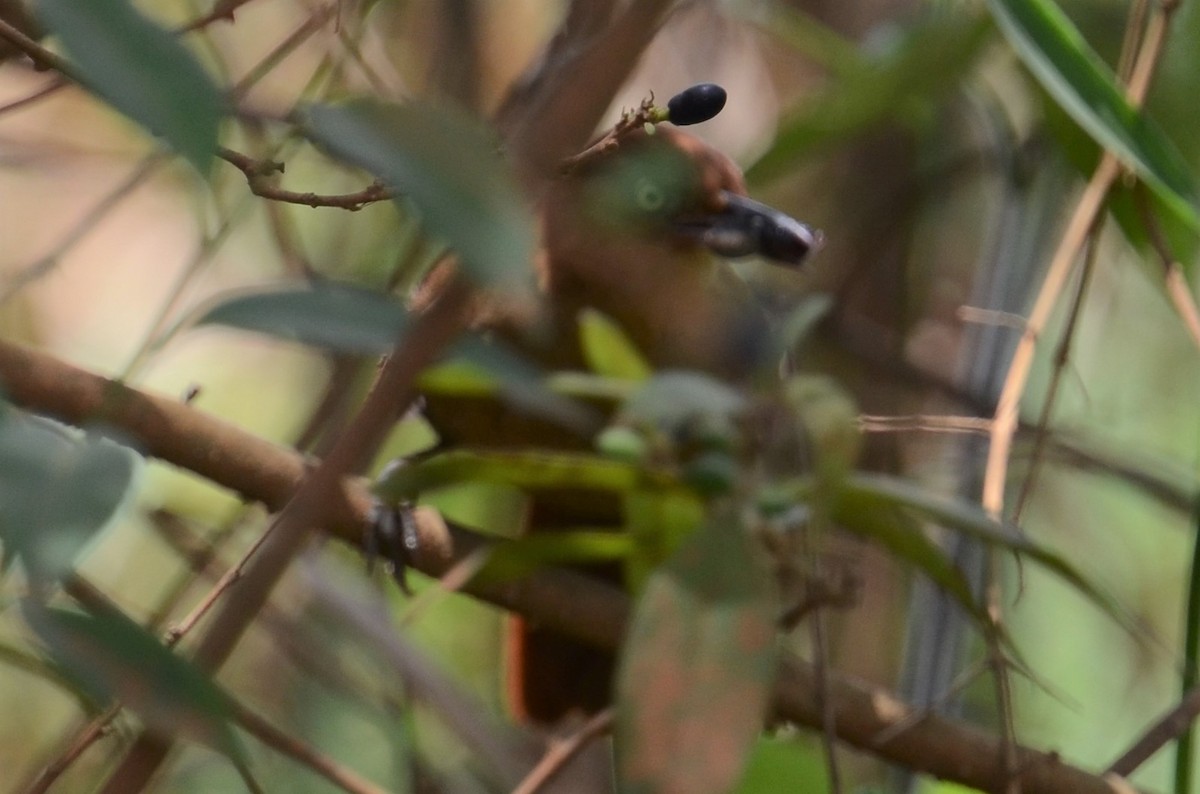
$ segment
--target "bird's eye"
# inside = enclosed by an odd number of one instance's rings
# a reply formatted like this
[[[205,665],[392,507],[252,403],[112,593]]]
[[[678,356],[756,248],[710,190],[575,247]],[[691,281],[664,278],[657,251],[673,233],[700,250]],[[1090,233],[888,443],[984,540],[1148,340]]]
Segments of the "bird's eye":
[[[641,179],[636,186],[635,199],[638,207],[647,212],[656,212],[662,209],[665,203],[665,197],[662,189],[648,179]]]

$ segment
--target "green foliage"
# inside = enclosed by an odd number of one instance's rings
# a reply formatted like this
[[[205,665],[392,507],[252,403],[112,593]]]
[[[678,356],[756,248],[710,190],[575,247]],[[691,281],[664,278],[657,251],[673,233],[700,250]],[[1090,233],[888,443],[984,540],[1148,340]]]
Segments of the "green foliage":
[[[62,40],[83,85],[154,135],[162,137],[206,177],[216,150],[219,124],[226,112],[226,100],[196,58],[177,38],[140,14],[127,0],[37,0],[37,14],[48,29]]]
[[[230,708],[226,697],[208,676],[168,650],[148,631],[117,612],[89,614],[27,602],[24,606],[24,617],[56,662],[98,705],[117,699],[134,711],[149,725],[169,735],[178,734],[222,752],[241,765],[246,755],[230,724]]]
[[[1195,206],[1198,196],[1191,171],[1174,146],[1150,118],[1132,107],[1109,70],[1062,11],[1049,0],[989,0],[988,7],[1013,48],[1040,83],[1069,115],[1107,150],[1115,155],[1149,185],[1173,219],[1200,235],[1200,219]]]
[[[510,169],[497,153],[497,143],[489,130],[469,115],[446,106],[422,102],[394,105],[363,99],[340,105],[312,105],[305,112],[307,134],[317,143],[336,156],[375,175],[399,193],[402,202],[416,207],[428,232],[456,250],[465,271],[482,283],[516,288],[527,288],[534,245],[534,223]]]
[[[0,411],[0,534],[6,557],[20,559],[27,575],[45,585],[69,574],[81,550],[108,524],[133,485],[137,458],[132,451],[100,436],[82,433],[8,409]]]
[[[264,333],[339,352],[380,355],[391,351],[409,324],[407,313],[402,307],[382,294],[342,284],[322,283],[307,287],[245,294],[223,299],[203,313],[196,324],[224,325]]]
[[[604,378],[644,381],[652,375],[652,368],[617,323],[595,310],[587,309],[580,316],[579,320],[582,351],[589,367],[596,374]]]

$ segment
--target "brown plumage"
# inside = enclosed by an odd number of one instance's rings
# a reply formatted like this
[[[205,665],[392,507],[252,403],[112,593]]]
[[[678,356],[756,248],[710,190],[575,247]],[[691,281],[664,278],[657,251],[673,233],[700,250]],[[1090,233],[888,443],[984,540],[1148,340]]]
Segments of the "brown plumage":
[[[757,253],[796,266],[820,236],[787,217],[748,200],[740,171],[728,158],[692,136],[664,124],[650,134],[638,128],[619,137],[612,146],[578,159],[541,197],[544,248],[535,263],[543,304],[535,317],[496,306],[481,307],[480,319],[551,369],[582,367],[576,317],[583,308],[595,308],[617,321],[653,364],[660,367],[697,369],[732,380],[743,380],[764,363],[771,348],[766,318],[750,292],[721,256]],[[594,711],[608,703],[613,657],[536,626],[516,624],[510,646],[510,687],[515,711],[538,722],[554,721],[572,710]],[[576,437],[534,417],[521,416],[497,400],[429,394],[425,412],[446,446],[545,448],[585,447],[591,439]],[[528,515],[528,531],[549,531],[555,527],[620,525],[619,505],[605,494],[535,494]],[[597,573],[614,579],[620,571],[596,568]]]

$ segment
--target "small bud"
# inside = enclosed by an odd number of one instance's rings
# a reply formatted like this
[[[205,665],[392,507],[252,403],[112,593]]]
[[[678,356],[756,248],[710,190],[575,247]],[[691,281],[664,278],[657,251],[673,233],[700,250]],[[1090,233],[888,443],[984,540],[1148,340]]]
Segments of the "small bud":
[[[676,125],[683,126],[704,122],[716,116],[724,107],[727,97],[726,91],[721,86],[711,83],[701,83],[684,90],[670,99],[668,103],[669,120]]]

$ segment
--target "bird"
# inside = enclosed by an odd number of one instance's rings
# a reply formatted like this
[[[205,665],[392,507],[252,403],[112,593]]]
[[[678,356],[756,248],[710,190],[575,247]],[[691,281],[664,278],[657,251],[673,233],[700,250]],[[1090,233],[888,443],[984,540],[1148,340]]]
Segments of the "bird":
[[[481,303],[476,323],[518,348],[548,370],[583,370],[579,325],[581,311],[598,311],[615,322],[655,368],[696,370],[733,383],[746,383],[767,366],[773,353],[769,319],[747,284],[732,269],[728,259],[755,254],[782,266],[796,268],[823,243],[821,233],[775,209],[749,198],[741,170],[730,158],[680,127],[711,117],[711,106],[724,104],[724,90],[703,83],[673,97],[664,114],[648,101],[577,155],[567,160],[538,200],[542,244],[533,264],[540,299],[536,311],[507,311],[502,301]],[[511,628],[508,649],[509,702],[517,717],[539,724],[552,724],[569,715],[594,713],[609,703],[614,656],[518,619]],[[534,416],[523,416],[497,399],[428,392],[423,398],[424,414],[440,438],[439,447],[581,449],[590,441]],[[553,531],[554,527],[620,525],[620,505],[608,495],[573,493],[534,494],[526,516],[527,532]],[[619,581],[618,566],[592,566],[588,572]],[[435,296],[443,278],[434,273],[424,291]]]

